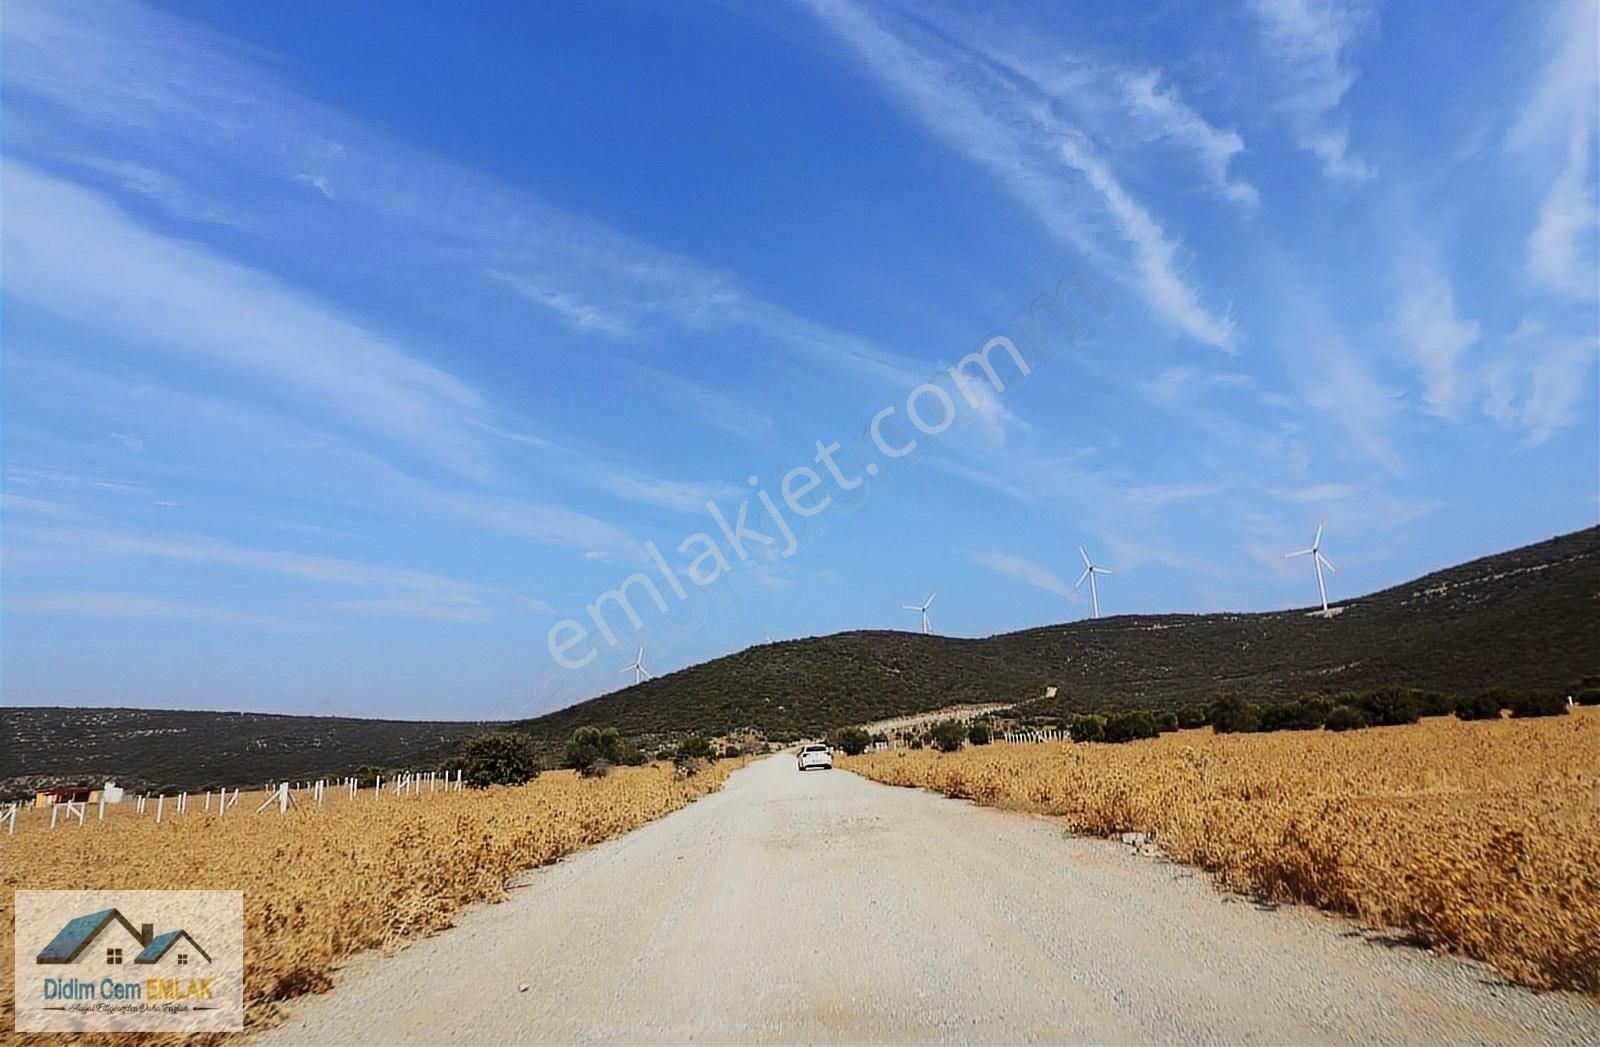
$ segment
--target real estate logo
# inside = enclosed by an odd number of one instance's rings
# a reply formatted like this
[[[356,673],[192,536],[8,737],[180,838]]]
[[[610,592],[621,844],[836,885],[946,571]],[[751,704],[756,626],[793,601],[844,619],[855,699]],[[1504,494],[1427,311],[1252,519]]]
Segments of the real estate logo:
[[[16,1027],[17,1032],[145,1031],[240,1031],[243,1027],[242,891],[33,891],[16,891],[15,951]]]

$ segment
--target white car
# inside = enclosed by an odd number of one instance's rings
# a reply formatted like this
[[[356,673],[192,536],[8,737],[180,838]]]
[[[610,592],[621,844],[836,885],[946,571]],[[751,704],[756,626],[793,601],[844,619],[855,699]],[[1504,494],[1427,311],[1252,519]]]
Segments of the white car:
[[[814,768],[833,769],[833,758],[831,749],[822,743],[803,746],[798,756],[798,767],[801,772]]]

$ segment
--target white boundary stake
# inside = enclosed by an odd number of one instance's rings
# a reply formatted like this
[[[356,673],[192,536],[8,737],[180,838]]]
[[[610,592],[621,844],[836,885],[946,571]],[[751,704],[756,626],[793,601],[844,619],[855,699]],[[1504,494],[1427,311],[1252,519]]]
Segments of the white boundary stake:
[[[164,805],[164,793],[158,796],[155,819],[156,824],[161,824]]]
[[[97,820],[103,822],[105,817],[105,812],[106,802],[104,794],[102,792],[98,805],[98,813]]]
[[[286,813],[291,806],[297,806],[291,794],[288,781],[278,785],[256,809],[256,813],[260,813],[276,801],[280,815]]]
[[[19,804],[14,802],[10,806],[7,812],[3,817],[8,824],[8,835],[14,836],[15,832],[16,820]]]
[[[142,816],[145,812],[145,802],[146,798],[144,794],[140,794],[136,799],[136,809],[135,813]]]
[[[186,791],[181,791],[177,803],[177,813],[181,815],[186,812],[186,799],[187,795]]]

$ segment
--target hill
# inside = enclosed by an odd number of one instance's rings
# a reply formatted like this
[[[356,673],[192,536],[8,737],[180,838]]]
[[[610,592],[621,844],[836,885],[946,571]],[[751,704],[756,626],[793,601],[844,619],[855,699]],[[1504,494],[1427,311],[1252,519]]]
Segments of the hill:
[[[1411,582],[1339,604],[1332,619],[1301,609],[1281,612],[1115,616],[969,640],[891,631],[860,631],[756,646],[527,721],[523,726],[541,738],[558,739],[584,723],[614,724],[626,734],[717,733],[751,725],[776,738],[812,735],[833,727],[965,703],[1028,702],[1055,684],[1059,697],[1047,707],[1034,701],[1032,711],[1069,712],[1176,705],[1209,698],[1224,689],[1284,698],[1313,690],[1342,690],[1399,684],[1457,693],[1499,684],[1515,688],[1561,687],[1600,668],[1600,528],[1592,528],[1436,572]]]
[[[1054,625],[980,639],[960,639],[892,631],[859,631],[759,645],[514,725],[554,754],[578,725],[611,725],[642,740],[753,728],[779,740],[814,735],[834,727],[970,703],[1029,703],[1031,713],[1056,713],[1179,705],[1234,689],[1265,697],[1399,684],[1457,693],[1498,685],[1521,689],[1558,688],[1600,669],[1600,528],[1592,528],[1436,572],[1411,582],[1339,604],[1338,616],[1325,619],[1306,610],[1198,615],[1128,615]],[[135,783],[191,787],[341,773],[361,765],[420,766],[435,759],[481,726],[472,724],[100,709],[0,709],[7,744],[0,751],[0,787],[35,779],[109,775]],[[1054,702],[1039,702],[1047,684],[1060,689]]]
[[[424,767],[439,760],[464,738],[484,729],[476,722],[418,722],[240,713],[112,708],[0,708],[0,796],[8,796],[41,785],[114,780],[128,788],[170,791],[260,785],[276,779],[299,779],[351,771],[363,765]]]

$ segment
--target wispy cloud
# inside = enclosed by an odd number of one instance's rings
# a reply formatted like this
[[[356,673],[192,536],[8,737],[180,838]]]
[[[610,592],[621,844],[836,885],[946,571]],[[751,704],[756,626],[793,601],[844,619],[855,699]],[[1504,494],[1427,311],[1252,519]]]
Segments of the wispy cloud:
[[[1319,158],[1326,178],[1361,183],[1377,173],[1371,165],[1350,153],[1349,133],[1335,112],[1358,77],[1350,53],[1354,43],[1372,20],[1373,6],[1364,0],[1253,0],[1252,6],[1261,28],[1263,46],[1285,88],[1278,102],[1301,147]]]
[[[270,277],[222,259],[202,249],[152,233],[100,195],[11,160],[4,169],[7,198],[8,296],[71,321],[87,316],[96,330],[115,331],[125,352],[170,354],[215,370],[269,383],[285,394],[402,444],[434,461],[476,476],[487,472],[464,421],[485,407],[481,398],[464,383],[326,306]]]
[[[75,592],[7,593],[2,606],[8,614],[45,615],[96,618],[197,622],[253,627],[285,625],[285,619],[197,601],[177,600],[147,594],[73,591]]]
[[[1229,169],[1233,159],[1245,149],[1244,139],[1235,131],[1219,129],[1183,101],[1175,87],[1162,84],[1160,71],[1122,72],[1119,79],[1126,97],[1136,116],[1150,124],[1158,135],[1192,151],[1217,192],[1225,198],[1248,208],[1254,208],[1259,202],[1259,193],[1253,185],[1231,176]]]
[[[1463,358],[1469,349],[1479,341],[1480,329],[1477,322],[1464,320],[1458,316],[1453,290],[1446,276],[1434,271],[1418,271],[1406,276],[1396,326],[1397,332],[1411,350],[1424,376],[1424,403],[1431,413],[1448,418],[1457,418],[1471,392],[1463,377]]]
[[[989,172],[1004,189],[1033,212],[1052,234],[1082,251],[1098,265],[1127,252],[1093,234],[1093,229],[1109,219],[1133,255],[1127,278],[1166,321],[1200,342],[1226,348],[1232,336],[1232,322],[1209,311],[1178,267],[1178,248],[1147,209],[1132,197],[1080,133],[1056,115],[1048,89],[1026,75],[1027,60],[1004,53],[992,42],[968,39],[956,43],[951,33],[918,32],[913,23],[842,0],[812,0],[811,7],[831,30],[848,43],[870,71],[933,135]]]
[[[1540,321],[1525,321],[1508,340],[1507,351],[1487,369],[1484,409],[1488,416],[1503,425],[1524,429],[1526,447],[1546,442],[1555,431],[1574,422],[1579,401],[1594,391],[1593,371],[1600,358],[1600,336],[1562,336],[1551,333]]]
[[[974,556],[975,562],[999,574],[1069,599],[1075,598],[1071,585],[1047,568],[1020,556],[1000,551],[987,551]]]

